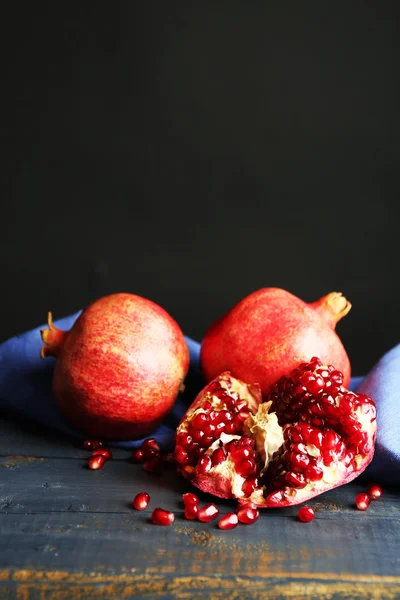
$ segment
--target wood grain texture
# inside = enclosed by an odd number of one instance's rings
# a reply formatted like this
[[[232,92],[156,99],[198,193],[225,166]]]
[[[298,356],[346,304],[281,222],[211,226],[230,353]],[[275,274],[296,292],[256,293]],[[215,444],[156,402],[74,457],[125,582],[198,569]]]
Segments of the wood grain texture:
[[[358,481],[329,492],[308,503],[316,509],[316,519],[308,525],[297,521],[297,508],[263,510],[259,521],[253,526],[240,526],[231,531],[220,531],[215,522],[208,524],[183,519],[181,494],[191,489],[190,484],[173,471],[151,476],[128,460],[129,453],[120,451],[119,458],[108,463],[102,471],[92,472],[86,468],[87,453],[78,449],[70,439],[59,436],[43,437],[34,431],[21,431],[16,423],[0,423],[0,572],[0,598],[43,599],[136,598],[250,598],[338,598],[400,598],[400,501],[398,488],[386,489],[383,498],[364,512],[354,509],[354,497],[366,484]],[[155,505],[175,511],[175,524],[166,528],[154,526],[149,517]],[[130,505],[135,493],[146,490],[153,500],[143,513],[132,510]],[[222,513],[234,509],[235,503],[230,501],[216,501]],[[208,496],[200,494],[202,502],[210,500]]]

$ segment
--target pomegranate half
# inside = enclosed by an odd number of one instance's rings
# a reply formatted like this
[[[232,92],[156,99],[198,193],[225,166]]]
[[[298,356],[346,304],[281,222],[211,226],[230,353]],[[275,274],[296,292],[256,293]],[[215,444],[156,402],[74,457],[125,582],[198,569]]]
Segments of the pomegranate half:
[[[53,390],[55,399],[66,418],[80,430],[95,438],[120,440],[142,438],[153,432],[173,407],[189,367],[189,354],[183,333],[178,325],[164,309],[147,299],[129,293],[119,293],[100,298],[88,306],[82,313],[69,331],[61,331],[52,324],[51,313],[49,313],[49,328],[40,331],[45,344],[42,349],[41,357],[53,356],[58,358],[53,377]]]
[[[343,374],[331,366],[325,367],[317,357],[307,363],[303,363],[288,377],[280,378],[264,403],[258,386],[245,383],[226,372],[217,377],[200,392],[177,428],[175,456],[182,457],[179,467],[183,475],[201,490],[222,498],[236,498],[243,502],[252,502],[259,507],[282,507],[301,503],[330,489],[353,480],[364,470],[373,458],[376,433],[376,415],[375,404],[368,396],[351,392],[343,387]]]
[[[226,370],[233,375],[249,383],[258,383],[265,398],[274,384],[280,377],[288,375],[299,363],[308,361],[310,357],[317,356],[326,364],[333,364],[344,374],[344,386],[349,386],[351,372],[349,359],[341,341],[335,331],[335,327],[339,320],[351,310],[351,304],[339,293],[333,292],[310,304],[282,289],[276,288],[263,288],[244,298],[223,317],[214,323],[205,334],[201,347],[201,368],[207,382]]]

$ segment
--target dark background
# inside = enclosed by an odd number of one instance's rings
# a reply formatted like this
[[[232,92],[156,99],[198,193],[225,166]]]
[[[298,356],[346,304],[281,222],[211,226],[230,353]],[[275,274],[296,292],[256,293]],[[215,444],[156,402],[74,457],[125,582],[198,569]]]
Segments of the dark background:
[[[42,323],[49,308],[57,319],[108,293],[127,290],[158,302],[178,320],[186,334],[200,340],[209,325],[247,294],[263,286],[281,286],[309,302],[333,290],[341,291],[354,303],[351,313],[338,327],[356,373],[366,372],[381,354],[399,341],[400,324],[399,229],[396,210],[399,199],[400,150],[399,83],[400,61],[399,2],[365,2],[165,1],[145,2],[1,2],[0,15],[2,47],[1,125],[2,155],[0,262],[1,273],[0,340]]]

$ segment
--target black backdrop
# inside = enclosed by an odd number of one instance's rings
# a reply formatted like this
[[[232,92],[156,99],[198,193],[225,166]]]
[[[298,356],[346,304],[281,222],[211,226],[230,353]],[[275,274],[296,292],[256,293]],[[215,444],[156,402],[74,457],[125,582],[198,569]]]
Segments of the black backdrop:
[[[338,328],[357,374],[367,371],[380,355],[400,340],[398,220],[400,145],[399,88],[400,59],[399,2],[364,2],[162,1],[137,2],[2,2],[0,20],[2,45],[1,96],[2,177],[0,254],[1,266],[0,340],[42,323],[49,308],[57,319],[108,293],[125,290],[150,298],[165,307],[191,336],[200,340],[210,323],[253,290],[266,286],[281,286],[310,302],[332,290],[342,291],[353,303],[353,309]]]

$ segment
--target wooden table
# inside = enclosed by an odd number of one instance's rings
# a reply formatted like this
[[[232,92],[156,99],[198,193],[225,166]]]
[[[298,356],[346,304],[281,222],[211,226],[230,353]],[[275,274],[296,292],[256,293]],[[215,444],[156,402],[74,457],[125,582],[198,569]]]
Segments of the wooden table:
[[[354,497],[366,484],[357,482],[327,493],[311,502],[317,513],[314,522],[303,524],[296,519],[297,509],[265,510],[256,524],[247,526],[242,525],[231,531],[219,531],[215,522],[208,524],[184,520],[180,494],[191,489],[189,484],[172,470],[160,475],[146,474],[141,467],[130,462],[128,452],[117,450],[102,471],[89,471],[86,465],[88,455],[74,440],[27,423],[0,419],[0,598],[17,598],[21,600],[121,598],[219,598],[228,599],[323,598],[400,598],[400,489],[386,489],[384,497],[365,512],[355,510]],[[150,512],[156,505],[175,511],[176,517],[172,527],[156,527],[149,520]],[[142,513],[132,510],[130,504],[136,492],[147,490],[152,498],[148,511]],[[222,513],[232,510],[236,504],[229,501],[217,501]]]

